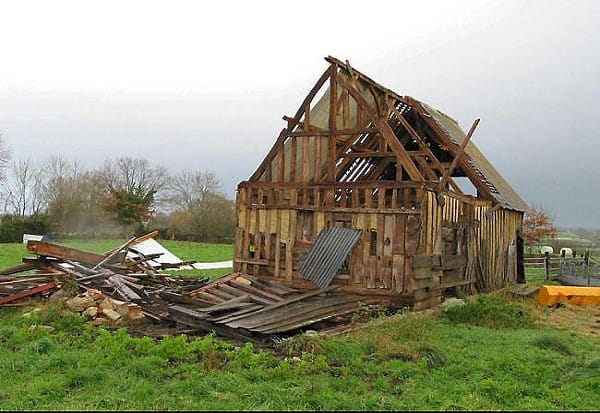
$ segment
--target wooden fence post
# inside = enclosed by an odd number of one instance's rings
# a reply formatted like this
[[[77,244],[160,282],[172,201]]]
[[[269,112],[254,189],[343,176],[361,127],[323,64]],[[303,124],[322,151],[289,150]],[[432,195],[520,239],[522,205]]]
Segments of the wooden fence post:
[[[547,281],[550,277],[550,258],[549,253],[547,250],[544,254],[544,262],[545,278]]]

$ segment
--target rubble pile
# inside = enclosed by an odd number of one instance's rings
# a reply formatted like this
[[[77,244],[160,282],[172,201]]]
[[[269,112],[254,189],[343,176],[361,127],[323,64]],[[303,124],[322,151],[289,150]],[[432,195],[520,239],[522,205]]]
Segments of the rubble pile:
[[[0,306],[18,305],[31,298],[46,297],[56,300],[64,300],[67,307],[84,315],[96,325],[118,326],[123,320],[138,320],[148,317],[157,321],[164,320],[168,315],[166,310],[169,304],[183,301],[183,294],[208,284],[208,277],[192,278],[178,278],[159,272],[163,269],[178,267],[177,263],[170,262],[160,263],[157,260],[163,253],[143,254],[137,246],[158,234],[154,232],[135,238],[103,255],[41,241],[31,240],[27,242],[27,251],[36,254],[35,258],[25,257],[22,264],[0,270]],[[181,261],[180,266],[190,263]]]
[[[46,297],[50,300],[63,300],[66,306],[86,317],[95,325],[113,327],[126,324],[130,330],[136,326],[141,335],[154,335],[158,330],[167,334],[186,332],[214,332],[219,335],[240,342],[266,343],[286,335],[295,334],[310,326],[316,328],[351,322],[351,315],[366,305],[380,303],[378,298],[355,296],[336,291],[339,286],[333,285],[322,288],[297,289],[276,280],[238,272],[234,272],[209,282],[209,277],[178,278],[160,271],[169,268],[190,268],[190,262],[181,261],[152,238],[158,234],[154,232],[131,240],[103,255],[38,240],[28,240],[26,249],[37,257],[22,258],[23,264],[0,270],[0,306],[17,305],[32,297]]]

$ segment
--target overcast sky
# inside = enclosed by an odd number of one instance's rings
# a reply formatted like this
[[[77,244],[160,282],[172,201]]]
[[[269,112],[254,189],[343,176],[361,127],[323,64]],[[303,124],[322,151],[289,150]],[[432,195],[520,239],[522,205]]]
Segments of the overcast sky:
[[[403,1],[310,1],[81,1],[0,1],[0,131],[16,158],[46,159],[51,154],[79,160],[91,168],[100,166],[105,159],[120,156],[145,158],[174,172],[185,169],[215,172],[225,193],[233,199],[237,183],[250,177],[285,125],[282,115],[293,115],[328,63],[323,58],[330,55],[350,62],[353,67],[401,95],[411,95],[453,116],[466,131],[476,117],[482,119],[472,140],[528,203],[548,211],[558,226],[600,228],[600,140],[598,123],[600,116],[600,0]]]

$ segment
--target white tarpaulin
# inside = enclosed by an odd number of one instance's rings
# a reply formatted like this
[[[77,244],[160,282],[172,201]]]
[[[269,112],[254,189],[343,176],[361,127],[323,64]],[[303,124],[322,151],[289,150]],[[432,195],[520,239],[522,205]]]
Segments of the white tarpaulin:
[[[168,250],[153,238],[150,238],[129,246],[129,249],[146,256],[157,254],[161,254],[157,257],[147,262],[154,267],[160,267],[164,264],[177,265],[182,264],[185,262]],[[233,267],[233,263],[231,260],[212,263],[195,263],[188,265],[179,266],[177,269],[189,269],[193,268],[198,269],[225,268]],[[128,256],[132,258],[135,254],[129,251]]]

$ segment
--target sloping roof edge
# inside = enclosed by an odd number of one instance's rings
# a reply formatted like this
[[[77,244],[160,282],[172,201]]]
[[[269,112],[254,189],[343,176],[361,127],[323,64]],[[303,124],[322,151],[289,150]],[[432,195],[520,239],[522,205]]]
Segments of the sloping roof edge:
[[[489,195],[499,204],[505,208],[525,212],[530,209],[527,204],[508,183],[471,140],[465,148],[465,153],[470,159],[471,164],[483,175],[483,179],[479,177],[474,177],[471,179],[480,179],[489,189]],[[411,97],[398,95],[397,93],[381,85],[359,71],[352,67],[352,71],[359,76],[360,80],[370,83],[383,93],[405,103],[415,104],[419,104],[422,108],[445,134],[448,139],[459,146],[467,136],[460,127],[455,119],[443,112],[430,106],[423,102]],[[331,64],[337,64],[342,70],[346,70],[347,64],[331,56],[329,56],[324,59]]]
[[[469,141],[465,148],[465,152],[468,156],[472,165],[483,175],[486,186],[490,188],[490,194],[498,204],[505,208],[512,209],[525,212],[530,209],[528,205],[508,183],[499,172],[472,141]],[[460,145],[467,136],[456,120],[444,113],[428,105],[413,98],[410,99],[414,102],[418,102],[424,110],[431,118],[442,130],[453,143]]]

